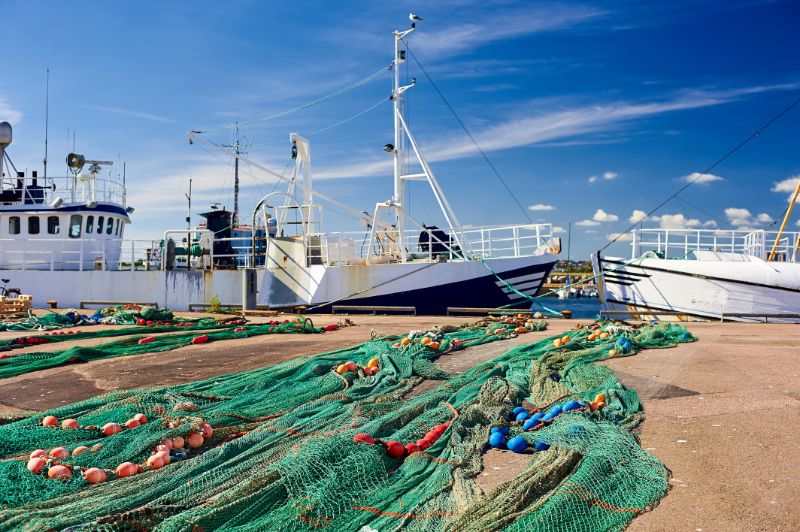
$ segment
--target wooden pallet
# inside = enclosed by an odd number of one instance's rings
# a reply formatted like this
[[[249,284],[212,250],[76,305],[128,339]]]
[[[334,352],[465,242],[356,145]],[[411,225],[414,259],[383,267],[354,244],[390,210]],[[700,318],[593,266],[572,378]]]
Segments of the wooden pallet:
[[[8,298],[0,295],[0,319],[13,318],[23,318],[28,316],[28,312],[32,306],[32,296],[28,295],[22,295],[16,298]]]

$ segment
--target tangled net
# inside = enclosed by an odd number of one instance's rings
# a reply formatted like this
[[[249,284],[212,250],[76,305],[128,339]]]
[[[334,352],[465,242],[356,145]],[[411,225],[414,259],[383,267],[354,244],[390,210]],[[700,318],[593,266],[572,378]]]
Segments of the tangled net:
[[[198,342],[198,332],[209,331],[203,336],[203,343],[217,342],[233,339],[240,339],[271,334],[303,334],[323,332],[323,328],[315,328],[310,319],[306,318],[281,323],[261,324],[240,327],[245,321],[235,318],[219,321],[209,318],[188,323],[186,327],[177,328],[167,324],[138,327],[131,329],[123,329],[92,331],[72,335],[52,336],[39,335],[11,340],[4,345],[0,345],[0,351],[26,347],[30,345],[71,340],[125,336],[123,339],[93,346],[77,346],[58,351],[26,353],[6,358],[0,357],[0,379],[7,378],[62,365],[116,357],[168,351],[193,344]],[[152,337],[152,333],[163,333],[177,331],[186,331]]]
[[[456,330],[440,329],[414,337],[430,336],[440,345],[437,351],[419,341],[402,342],[401,337],[381,337],[353,347],[180,386],[116,392],[53,410],[48,415],[79,420],[81,427],[69,430],[42,426],[42,414],[0,426],[0,527],[5,529],[180,530],[359,530],[367,525],[375,530],[617,530],[658,501],[667,492],[667,470],[658,460],[641,449],[629,430],[643,418],[636,392],[621,385],[607,368],[591,363],[609,356],[628,356],[643,348],[672,346],[695,339],[682,327],[668,324],[635,328],[599,323],[610,332],[608,338],[588,340],[593,331],[576,328],[564,345],[554,337],[518,346],[459,375],[448,375],[433,363],[442,352],[459,357],[462,349],[514,335],[517,326],[491,324]],[[567,412],[533,432],[511,423],[512,433],[550,445],[549,450],[533,453],[529,464],[517,477],[485,493],[477,486],[490,427],[507,422],[511,409],[526,399],[541,409],[570,400],[589,400],[601,391],[607,396],[605,410]],[[214,426],[213,436],[197,449],[174,453],[170,465],[119,479],[112,472],[123,460],[143,464],[161,441],[199,431],[202,422]],[[67,481],[55,480],[26,470],[27,455],[36,448],[87,446],[88,450],[60,461],[76,471]],[[450,427],[429,449],[398,459],[390,458],[383,446],[353,442],[356,433],[367,433],[384,440],[412,441],[447,420]],[[126,420],[139,412],[150,418],[147,423],[104,438],[95,426]],[[108,470],[107,482],[91,485],[77,471],[93,467]],[[333,371],[350,361],[364,368],[377,356],[379,373],[366,377],[362,371]],[[415,387],[428,380],[439,383],[433,389],[415,394]],[[628,338],[627,348],[618,348],[621,337]]]

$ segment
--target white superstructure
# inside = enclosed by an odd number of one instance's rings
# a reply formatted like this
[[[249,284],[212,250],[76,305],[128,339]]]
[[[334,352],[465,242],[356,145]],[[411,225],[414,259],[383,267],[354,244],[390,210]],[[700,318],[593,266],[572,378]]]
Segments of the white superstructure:
[[[104,161],[86,161],[81,155],[71,154],[67,158],[72,175],[68,177],[38,176],[36,171],[27,172],[17,170],[5,150],[11,142],[11,126],[4,121],[0,126],[0,251],[0,270],[47,270],[52,271],[96,269],[105,270],[117,269],[125,226],[130,220],[125,198],[124,186],[112,177],[102,177],[102,167],[112,163]]]

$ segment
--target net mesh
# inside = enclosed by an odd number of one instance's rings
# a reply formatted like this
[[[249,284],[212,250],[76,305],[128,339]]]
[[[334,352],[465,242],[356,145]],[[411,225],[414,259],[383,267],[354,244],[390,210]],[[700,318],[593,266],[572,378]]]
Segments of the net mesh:
[[[242,327],[244,319],[217,320],[207,318],[182,323],[180,328],[167,324],[154,325],[122,329],[89,331],[71,335],[46,336],[36,335],[10,340],[0,347],[0,351],[7,351],[39,344],[86,339],[120,337],[126,338],[92,346],[76,346],[63,350],[27,353],[0,359],[0,379],[67,364],[124,356],[167,351],[191,345],[199,335],[207,337],[203,343],[217,342],[273,334],[305,334],[323,332],[322,328],[315,328],[310,319],[306,318],[280,323],[250,325]]]
[[[416,340],[402,346],[402,337],[380,337],[356,346],[252,370],[178,386],[116,392],[53,410],[48,415],[79,420],[81,428],[42,427],[42,414],[0,426],[0,511],[1,528],[122,530],[137,529],[172,530],[240,529],[245,530],[359,530],[368,525],[374,530],[617,530],[658,501],[667,491],[667,470],[656,458],[643,451],[629,431],[643,416],[635,392],[622,386],[608,369],[592,362],[612,356],[628,356],[643,348],[668,347],[695,339],[682,327],[669,324],[634,328],[604,321],[597,326],[610,332],[607,339],[588,340],[595,332],[584,328],[570,331],[570,342],[556,347],[553,337],[510,348],[500,356],[444,380],[425,392],[410,393],[428,379],[442,380],[442,371],[432,363],[443,352],[453,352],[512,336],[517,327],[488,321],[457,329],[441,329],[410,335]],[[530,461],[520,474],[485,494],[477,484],[491,426],[508,425],[513,435],[551,446],[547,450],[531,452]],[[88,450],[60,461],[75,468],[107,468],[108,482],[91,486],[77,471],[68,481],[53,480],[25,469],[31,450],[88,446]],[[124,461],[143,464],[160,441],[201,430],[204,422],[214,427],[213,436],[197,449],[173,450],[169,466],[118,479],[112,469]],[[527,431],[506,419],[524,399],[542,409],[576,399],[591,401],[598,392],[605,393],[607,406],[602,410],[579,409],[557,415],[551,424]],[[354,443],[356,433],[367,433],[381,440],[415,441],[446,420],[452,423],[430,448],[399,459],[390,458],[382,444]],[[142,425],[104,438],[95,426],[127,420],[141,412],[150,419]],[[380,371],[369,377],[362,370],[337,373],[336,369],[350,360],[364,368],[376,356]],[[415,341],[426,336],[440,344],[438,350]]]

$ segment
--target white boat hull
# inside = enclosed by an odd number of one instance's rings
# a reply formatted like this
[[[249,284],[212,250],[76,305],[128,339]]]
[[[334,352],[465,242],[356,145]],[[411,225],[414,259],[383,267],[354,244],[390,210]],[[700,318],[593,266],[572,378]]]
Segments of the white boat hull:
[[[494,307],[514,303],[522,303],[526,298],[510,289],[479,261],[454,261],[437,263],[405,263],[331,266],[315,265],[306,267],[259,269],[257,273],[259,294],[257,304],[275,308],[305,306],[320,312],[330,311],[332,304],[386,306],[413,306],[419,314],[444,314],[448,307]],[[32,295],[34,306],[43,307],[50,301],[57,301],[60,308],[78,308],[86,302],[125,302],[152,303],[175,310],[188,310],[191,305],[209,305],[214,297],[224,305],[242,305],[243,272],[239,270],[188,271],[46,271],[0,270],[0,277],[11,279],[9,286],[18,287],[25,293]],[[485,264],[522,294],[533,295],[538,291],[555,262],[555,255],[546,255],[518,258],[487,259]]]
[[[660,311],[683,314],[687,317],[699,317],[740,321],[773,321],[800,322],[800,308],[800,264],[764,261],[755,257],[738,254],[738,260],[669,260],[654,258],[629,260],[607,257],[592,257],[595,274],[600,276],[600,297],[603,310],[618,311],[648,310],[648,315],[656,314]],[[616,313],[614,317],[627,317]]]

